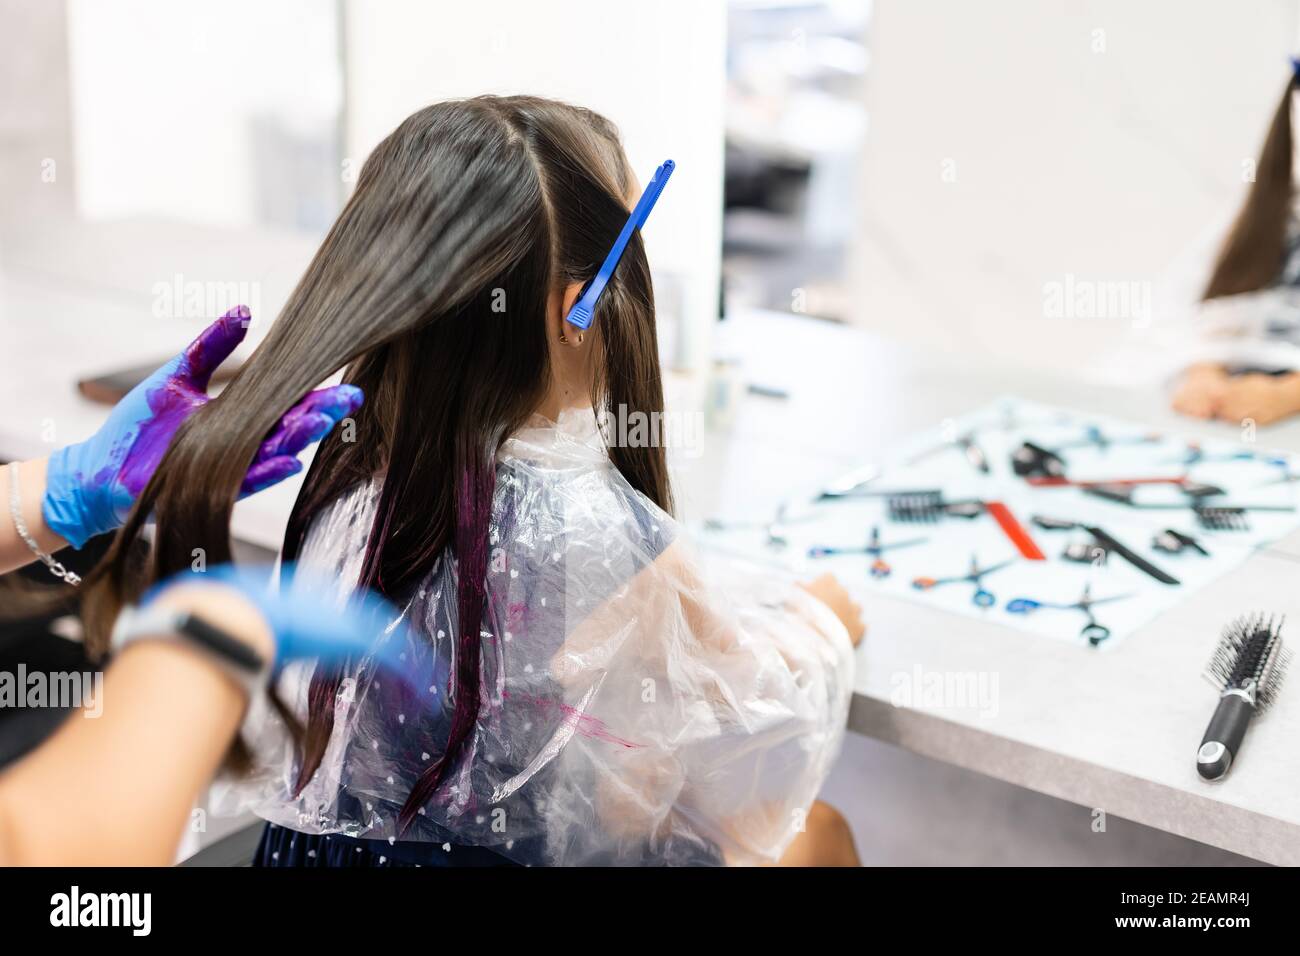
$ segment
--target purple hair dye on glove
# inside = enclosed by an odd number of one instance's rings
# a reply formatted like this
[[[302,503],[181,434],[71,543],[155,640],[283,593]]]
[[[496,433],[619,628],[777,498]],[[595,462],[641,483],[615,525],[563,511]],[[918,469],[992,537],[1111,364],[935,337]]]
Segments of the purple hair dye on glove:
[[[90,537],[114,530],[124,521],[132,505],[161,462],[179,426],[210,399],[206,392],[213,373],[244,340],[251,317],[246,306],[237,306],[204,330],[184,351],[140,383],[115,406],[103,426],[86,441],[59,449],[49,459],[42,510],[47,527],[79,549]],[[251,495],[301,470],[296,454],[325,435],[338,421],[358,410],[364,397],[356,386],[340,385],[311,393],[286,413],[258,451],[241,488],[241,496]]]

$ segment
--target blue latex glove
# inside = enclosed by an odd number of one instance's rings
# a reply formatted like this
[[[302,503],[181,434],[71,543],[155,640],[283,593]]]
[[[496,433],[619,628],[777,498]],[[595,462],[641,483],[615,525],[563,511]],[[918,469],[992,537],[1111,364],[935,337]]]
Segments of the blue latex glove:
[[[47,527],[78,549],[90,538],[117,529],[125,519],[136,497],[148,482],[183,420],[211,399],[206,393],[213,372],[235,349],[246,335],[251,313],[240,305],[212,324],[181,353],[128,393],[114,408],[105,424],[86,441],[60,449],[49,458],[42,510]],[[340,385],[311,392],[286,413],[261,445],[241,487],[240,497],[251,495],[301,470],[302,464],[295,456],[360,407],[363,393],[353,385]]]
[[[281,570],[281,587],[268,586],[266,569],[254,570],[227,564],[199,572],[187,571],[149,589],[139,603],[146,607],[169,589],[179,586],[224,586],[235,590],[257,608],[272,631],[276,646],[276,665],[299,659],[316,658],[332,663],[369,656],[401,677],[406,670],[399,656],[405,644],[406,626],[395,606],[370,591],[356,592],[340,607],[334,582],[304,570],[296,574],[294,564],[285,565]],[[223,622],[216,620],[209,622],[219,627]]]

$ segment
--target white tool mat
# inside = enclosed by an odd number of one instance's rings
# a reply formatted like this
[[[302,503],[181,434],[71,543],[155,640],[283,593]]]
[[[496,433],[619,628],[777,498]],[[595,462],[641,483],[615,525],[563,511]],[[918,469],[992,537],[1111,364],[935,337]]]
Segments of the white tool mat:
[[[927,431],[889,457],[876,477],[859,489],[867,495],[829,499],[815,495],[792,498],[772,522],[716,523],[704,531],[705,541],[726,551],[770,558],[809,576],[831,571],[856,595],[880,592],[1041,635],[1103,650],[1114,646],[1153,617],[1244,561],[1252,552],[1300,527],[1296,505],[1300,460],[1247,441],[1190,443],[1175,435],[1156,435],[1142,425],[1008,398]],[[1222,491],[1195,499],[1188,484],[1127,484],[1137,505],[1172,507],[1135,507],[1102,498],[1077,486],[1036,486],[1013,471],[1012,454],[1027,441],[1058,455],[1071,482],[1169,478]],[[891,516],[889,491],[935,490],[958,510],[967,502],[1002,502],[1045,556],[1045,560],[1027,560],[987,509],[970,518],[941,513],[931,522],[906,522]],[[1163,583],[1113,551],[1103,555],[1085,526],[1099,528],[1179,583]],[[1231,530],[1206,528],[1190,504],[1195,500],[1207,508],[1246,506]],[[1170,529],[1192,539],[1209,554],[1187,545],[1174,555],[1154,547],[1155,537]],[[863,549],[874,529],[878,529],[881,554],[847,553],[813,556],[816,549]],[[1045,530],[1032,520],[1041,517],[1077,523],[1073,530]],[[972,567],[997,567],[975,583],[964,579]],[[887,576],[871,573],[877,557],[890,567]],[[1071,545],[1085,560],[1069,561],[1062,555]],[[1089,612],[1077,606],[1086,594],[1094,603]],[[983,474],[972,461],[982,457],[989,469]],[[938,582],[927,588],[916,586],[927,579]]]

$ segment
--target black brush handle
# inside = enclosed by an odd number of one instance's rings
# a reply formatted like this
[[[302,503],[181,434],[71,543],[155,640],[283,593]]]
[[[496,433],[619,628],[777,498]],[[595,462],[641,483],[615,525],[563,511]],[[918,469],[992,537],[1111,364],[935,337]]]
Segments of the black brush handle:
[[[1221,698],[1207,729],[1197,754],[1197,770],[1204,779],[1215,780],[1226,775],[1241,745],[1251,718],[1255,712],[1255,706],[1238,694],[1229,692]]]

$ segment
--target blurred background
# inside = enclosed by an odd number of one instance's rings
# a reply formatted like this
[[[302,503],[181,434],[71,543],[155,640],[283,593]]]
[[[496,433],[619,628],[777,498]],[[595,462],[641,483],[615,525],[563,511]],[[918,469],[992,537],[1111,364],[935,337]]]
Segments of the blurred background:
[[[1239,201],[1298,30],[1293,0],[1259,0],[1246,18],[1233,5],[1213,0],[1079,3],[1003,0],[997,3],[743,0],[615,6],[579,0],[552,12],[498,0],[460,7],[396,0],[377,5],[336,0],[167,3],[163,0],[0,0],[4,24],[0,81],[0,260],[6,272],[60,280],[154,307],[163,283],[256,289],[259,318],[270,318],[342,202],[367,151],[412,108],[437,98],[525,89],[591,105],[621,124],[633,163],[645,176],[668,154],[679,161],[674,202],[658,212],[650,241],[665,315],[665,353],[678,365],[700,368],[712,359],[715,324],[727,306],[799,312],[966,354],[1053,367],[1071,375],[1105,375],[1132,318],[1043,321],[1043,284],[1065,277],[1152,283],[1153,319],[1177,318],[1193,297],[1215,242]]]
[[[577,2],[562,17],[537,5],[490,2],[461,6],[402,1],[379,4],[317,0],[168,3],[163,0],[60,0],[44,3],[4,0],[0,164],[3,186],[0,262],[5,270],[107,291],[125,303],[157,307],[167,285],[217,298],[228,285],[228,305],[253,295],[254,319],[271,319],[340,207],[366,155],[406,114],[431,101],[481,93],[524,91],[572,100],[603,112],[621,125],[629,157],[644,180],[670,155],[682,169],[674,180],[675,202],[658,211],[651,249],[666,317],[666,350],[684,363],[703,362],[710,322],[718,316],[723,101],[726,9],[722,5],[668,3],[669,17],[639,6]]]
[[[721,380],[781,394],[757,369],[780,361],[780,351],[737,372],[736,316],[790,312],[967,361],[1089,381],[1126,383],[1154,373],[1138,355],[1151,328],[1182,322],[1200,288],[1216,241],[1237,207],[1300,35],[1300,1],[1122,0],[807,0],[663,0],[653,5],[574,0],[555,4],[332,0],[0,0],[0,401],[18,410],[32,390],[72,392],[75,379],[120,368],[108,344],[130,338],[161,356],[234,303],[249,303],[259,324],[271,321],[348,194],[364,156],[402,117],[431,100],[481,93],[527,92],[567,99],[603,112],[621,126],[630,158],[643,181],[668,156],[679,168],[646,236],[659,300],[663,355],[685,389],[705,394]],[[854,736],[830,789],[853,821],[868,862],[1226,862],[1231,855],[1119,820],[1104,841],[1067,822],[1079,808]],[[1045,308],[1045,288],[1068,280],[1145,284],[1151,307],[1112,316],[1058,317]],[[58,428],[71,440],[80,424],[12,414],[0,426],[0,458],[41,454]],[[35,325],[53,329],[73,357],[44,355]]]

